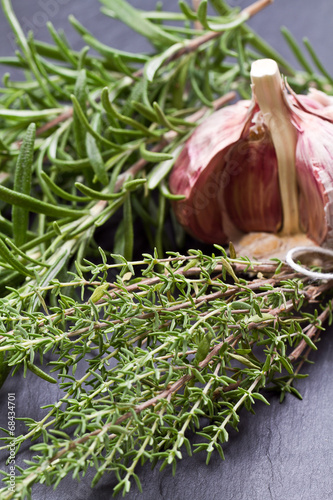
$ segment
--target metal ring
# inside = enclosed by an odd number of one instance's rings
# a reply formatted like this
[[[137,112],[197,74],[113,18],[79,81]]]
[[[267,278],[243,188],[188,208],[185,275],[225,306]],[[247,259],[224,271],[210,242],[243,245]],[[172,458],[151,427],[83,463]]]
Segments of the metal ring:
[[[324,279],[329,280],[333,279],[333,273],[324,273],[311,271],[305,268],[294,262],[293,258],[294,254],[301,253],[299,252],[308,253],[320,253],[324,255],[327,255],[333,258],[333,250],[326,249],[319,247],[296,247],[290,250],[289,250],[286,256],[286,263],[292,268],[296,271],[312,278],[313,279]]]

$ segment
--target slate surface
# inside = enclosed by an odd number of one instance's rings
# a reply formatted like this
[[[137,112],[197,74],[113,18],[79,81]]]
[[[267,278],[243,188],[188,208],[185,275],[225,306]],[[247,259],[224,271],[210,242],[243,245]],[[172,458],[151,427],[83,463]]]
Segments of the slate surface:
[[[331,329],[324,333],[318,350],[310,357],[316,363],[305,368],[310,377],[301,381],[297,385],[303,396],[303,402],[289,396],[281,406],[276,397],[270,397],[271,406],[267,407],[260,402],[256,403],[256,415],[241,413],[240,434],[234,434],[225,448],[226,461],[222,462],[218,456],[213,456],[208,468],[205,464],[205,456],[199,454],[189,459],[184,451],[184,459],[178,464],[176,476],[172,478],[171,469],[166,469],[161,473],[156,469],[151,471],[148,464],[139,471],[144,491],[141,495],[134,486],[126,499],[133,500],[276,500],[284,498],[288,500],[333,500],[333,383],[333,346]],[[149,46],[145,40],[131,32],[119,23],[101,15],[98,0],[13,0],[13,5],[25,31],[33,28],[36,38],[46,40],[50,39],[44,23],[48,20],[52,21],[56,28],[63,28],[75,49],[82,47],[82,42],[67,21],[68,14],[73,14],[102,41],[118,48],[135,51],[149,51]],[[276,0],[274,4],[251,21],[251,25],[294,64],[294,59],[279,32],[279,27],[284,24],[290,29],[299,41],[305,36],[309,37],[327,69],[333,72],[332,44],[333,40],[333,3],[326,0]],[[31,374],[24,380],[20,378],[8,379],[0,394],[0,425],[6,426],[7,393],[16,392],[17,416],[29,416],[37,418],[37,409],[57,397],[57,390]],[[36,486],[33,493],[33,500],[106,500],[112,497],[113,477],[105,477],[94,491],[89,488],[92,474],[88,473],[79,484],[69,479],[63,482],[55,492],[42,486]],[[0,12],[0,56],[9,55],[13,52],[13,39],[2,12]],[[149,9],[155,5],[155,0],[132,0],[132,4],[140,8]],[[165,8],[172,10],[177,8],[177,0],[165,1]],[[230,4],[244,7],[251,2],[241,0],[230,0]],[[17,433],[24,429],[17,421]]]

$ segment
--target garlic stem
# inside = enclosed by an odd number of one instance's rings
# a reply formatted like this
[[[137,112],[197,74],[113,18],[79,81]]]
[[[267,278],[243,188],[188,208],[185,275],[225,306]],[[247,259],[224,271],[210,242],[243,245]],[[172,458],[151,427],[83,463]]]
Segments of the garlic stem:
[[[295,157],[297,137],[295,129],[290,120],[290,114],[283,96],[282,81],[278,66],[274,60],[268,59],[262,59],[252,63],[251,72],[252,88],[256,99],[264,118],[265,123],[271,134],[277,158],[280,193],[282,206],[283,218],[282,228],[280,232],[283,235],[288,235],[295,234],[300,232],[299,220],[298,195],[295,162]]]

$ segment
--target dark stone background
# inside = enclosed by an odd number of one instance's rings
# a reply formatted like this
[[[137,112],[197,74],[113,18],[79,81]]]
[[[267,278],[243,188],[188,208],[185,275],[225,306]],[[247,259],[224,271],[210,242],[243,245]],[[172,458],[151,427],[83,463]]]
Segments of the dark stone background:
[[[222,462],[217,455],[213,455],[209,466],[205,466],[205,454],[199,454],[189,458],[184,451],[184,459],[178,463],[176,477],[172,477],[171,468],[160,473],[157,468],[151,472],[149,463],[138,471],[145,492],[141,495],[134,486],[126,499],[132,500],[276,500],[284,498],[290,500],[333,500],[333,422],[332,418],[333,406],[333,346],[330,328],[322,337],[318,351],[313,353],[311,358],[316,364],[305,366],[310,378],[298,382],[297,387],[303,395],[303,402],[289,395],[281,406],[276,397],[270,397],[271,406],[267,407],[260,402],[256,403],[256,416],[242,411],[239,435],[234,433],[225,448],[226,461]],[[121,49],[133,51],[149,51],[149,45],[144,39],[131,32],[121,24],[100,14],[98,0],[13,0],[13,5],[25,31],[33,29],[37,39],[50,40],[45,24],[50,19],[56,27],[64,29],[74,48],[82,47],[82,42],[67,20],[68,14],[73,14],[102,41]],[[300,42],[304,36],[309,37],[327,69],[333,72],[332,44],[333,40],[333,3],[326,0],[276,0],[274,4],[258,15],[249,23],[291,62],[296,62],[278,30],[281,25],[287,26]],[[58,391],[30,373],[26,378],[9,378],[0,393],[0,425],[6,426],[8,392],[16,392],[16,416],[40,417],[43,413],[37,410],[42,405],[53,401]],[[90,489],[92,474],[88,473],[79,484],[69,478],[61,484],[55,492],[42,486],[35,486],[33,500],[106,500],[112,498],[113,476],[105,476],[95,491]],[[0,56],[10,55],[14,51],[13,40],[2,11],[0,12]],[[156,0],[131,0],[134,6],[145,9],[153,8]],[[177,7],[177,0],[165,0],[165,8],[173,10]],[[230,4],[244,7],[251,2],[242,0],[230,0]],[[17,421],[17,434],[21,432],[23,426]]]

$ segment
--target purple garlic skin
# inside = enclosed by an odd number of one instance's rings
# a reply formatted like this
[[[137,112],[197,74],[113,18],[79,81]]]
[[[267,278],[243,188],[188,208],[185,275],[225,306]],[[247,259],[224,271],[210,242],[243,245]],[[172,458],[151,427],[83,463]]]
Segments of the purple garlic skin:
[[[171,193],[184,195],[185,199],[175,201],[173,207],[178,220],[191,235],[204,242],[224,244],[237,239],[247,232],[269,232],[277,234],[282,230],[284,220],[278,172],[278,161],[271,134],[254,94],[251,101],[241,101],[215,112],[198,126],[184,147],[171,173],[169,182]],[[304,233],[317,244],[333,247],[333,99],[318,91],[311,91],[308,96],[297,95],[283,84],[281,88],[286,116],[294,128],[297,139],[295,151],[294,166],[296,173],[300,231]]]

